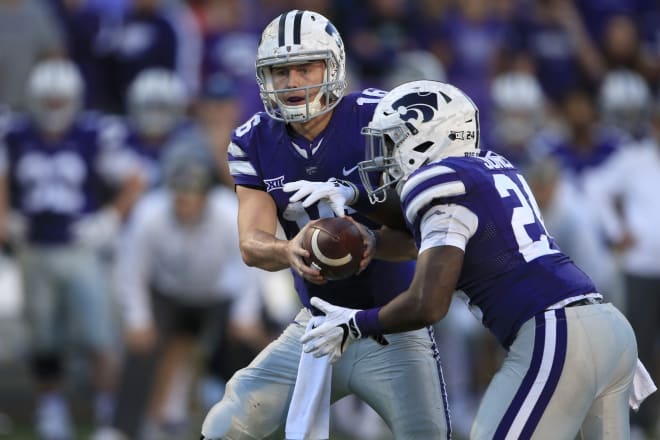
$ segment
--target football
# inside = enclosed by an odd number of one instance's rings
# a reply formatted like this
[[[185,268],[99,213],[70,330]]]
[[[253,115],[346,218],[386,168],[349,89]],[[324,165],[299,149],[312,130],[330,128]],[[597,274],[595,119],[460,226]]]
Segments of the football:
[[[362,236],[358,228],[349,220],[339,217],[321,219],[307,229],[303,238],[303,246],[310,254],[310,258],[305,260],[306,264],[321,271],[322,276],[329,280],[337,280],[346,278],[357,273],[364,250],[364,245]]]

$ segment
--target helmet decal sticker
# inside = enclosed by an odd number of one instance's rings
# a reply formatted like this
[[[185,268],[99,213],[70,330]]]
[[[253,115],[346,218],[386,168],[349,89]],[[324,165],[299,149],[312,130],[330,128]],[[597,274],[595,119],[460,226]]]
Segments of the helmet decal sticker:
[[[409,121],[413,119],[417,122],[427,122],[431,120],[438,109],[437,93],[421,92],[407,94],[393,103],[392,108],[398,111],[401,119],[405,121]]]

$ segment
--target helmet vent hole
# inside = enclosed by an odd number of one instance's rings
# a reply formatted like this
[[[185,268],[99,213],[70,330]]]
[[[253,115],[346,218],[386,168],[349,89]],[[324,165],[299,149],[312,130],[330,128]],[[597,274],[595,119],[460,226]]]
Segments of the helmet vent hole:
[[[433,147],[434,142],[431,141],[427,141],[420,144],[413,148],[413,150],[420,153],[425,153],[432,145]]]

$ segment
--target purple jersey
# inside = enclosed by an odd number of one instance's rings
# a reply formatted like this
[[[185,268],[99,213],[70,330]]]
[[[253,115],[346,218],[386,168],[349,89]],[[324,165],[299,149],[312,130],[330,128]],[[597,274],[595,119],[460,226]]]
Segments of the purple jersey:
[[[420,223],[425,214],[432,209],[442,210],[442,205],[456,204],[466,208],[478,218],[478,224],[475,233],[467,242],[462,270],[457,287],[469,297],[470,305],[478,308],[482,316],[482,321],[506,348],[510,345],[522,323],[563,299],[597,291],[592,281],[556,245],[545,229],[536,203],[526,182],[518,170],[505,158],[489,151],[468,157],[450,157],[420,168],[408,178],[401,195],[403,208],[409,227],[415,236],[418,246],[421,242]]]
[[[600,166],[625,143],[628,139],[625,135],[617,132],[605,129],[597,129],[595,133],[592,147],[587,151],[581,151],[580,147],[572,143],[570,139],[561,138],[549,139],[540,141],[538,145],[546,150],[551,156],[556,158],[564,169],[569,171],[576,176],[580,176],[589,170]]]
[[[101,168],[101,156],[104,148],[117,145],[113,142],[119,129],[115,119],[101,118],[94,114],[89,113],[80,116],[62,139],[51,142],[45,141],[30,120],[16,117],[2,139],[6,162],[11,206],[26,218],[28,225],[28,240],[38,244],[63,244],[71,241],[70,225],[84,215],[96,211],[102,205],[102,198],[109,183]]]
[[[265,113],[257,113],[247,122],[234,131],[228,154],[229,165],[236,184],[265,191],[272,197],[277,206],[277,215],[287,237],[292,238],[309,220],[333,216],[332,209],[323,202],[305,209],[301,203],[289,204],[290,193],[282,192],[284,183],[300,180],[325,181],[331,177],[337,177],[361,185],[356,164],[364,159],[364,141],[360,133],[361,128],[367,125],[373,114],[374,108],[385,92],[374,89],[367,89],[360,93],[349,94],[338,104],[326,129],[311,142],[292,133],[284,123],[273,120]],[[366,270],[360,274],[344,280],[332,281],[320,286],[305,282],[299,275],[292,271],[296,288],[302,303],[309,307],[309,297],[316,296],[344,307],[369,308],[385,304],[396,295],[406,290],[412,279],[414,262],[396,263],[373,260]],[[349,210],[349,214],[362,223],[372,227],[377,226],[365,217]]]

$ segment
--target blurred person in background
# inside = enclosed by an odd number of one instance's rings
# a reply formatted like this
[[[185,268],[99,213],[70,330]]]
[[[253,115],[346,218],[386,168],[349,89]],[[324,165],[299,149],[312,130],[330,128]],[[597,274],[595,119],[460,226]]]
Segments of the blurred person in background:
[[[128,8],[116,23],[110,23],[101,37],[100,48],[104,51],[103,56],[107,59],[108,95],[113,100],[108,107],[110,111],[121,113],[127,106],[125,92],[142,71],[152,68],[163,68],[176,72],[183,83],[187,94],[194,94],[198,93],[202,45],[200,30],[192,12],[185,2],[161,0],[135,0],[128,2]]]
[[[181,78],[172,70],[161,68],[150,68],[141,72],[131,84],[127,92],[127,104],[126,113],[129,132],[125,141],[128,149],[132,151],[140,165],[147,187],[151,189],[163,184],[162,165],[162,159],[169,143],[187,133],[193,123],[187,116],[187,112],[189,104],[189,95]]]
[[[227,188],[217,185],[211,152],[202,145],[189,144],[170,151],[163,159],[166,186],[148,194],[138,202],[123,233],[117,261],[115,289],[118,296],[124,331],[126,350],[112,429],[99,432],[94,439],[180,439],[188,436],[192,427],[189,398],[198,365],[197,356],[202,352],[206,365],[202,370],[203,376],[220,374],[208,370],[208,361],[217,356],[230,355],[229,350],[218,355],[213,352],[228,345],[220,345],[222,336],[249,346],[253,357],[270,339],[261,322],[260,274],[244,265],[240,256],[236,226],[237,204],[235,194]]]
[[[0,223],[4,228],[9,210],[17,211],[24,219],[24,237],[16,244],[25,286],[26,316],[31,335],[30,362],[37,386],[35,429],[39,438],[45,440],[64,440],[73,438],[72,426],[62,381],[66,363],[62,357],[74,347],[82,348],[92,363],[96,396],[94,407],[95,421],[99,426],[108,423],[111,412],[116,359],[112,351],[116,348],[112,320],[112,308],[98,250],[116,237],[120,225],[141,190],[134,163],[122,148],[121,139],[123,128],[117,121],[81,111],[83,83],[76,66],[66,59],[38,63],[29,75],[27,86],[28,114],[14,118],[1,140]]]
[[[204,91],[204,85],[208,85],[212,78],[221,75],[233,82],[236,95],[242,97],[233,104],[239,109],[239,120],[246,120],[263,107],[257,88],[254,87],[255,69],[253,57],[259,43],[260,31],[263,25],[260,18],[264,13],[262,9],[268,7],[256,1],[224,0],[211,0],[198,3],[197,12],[203,34],[202,63],[202,95]]]
[[[102,15],[98,8],[91,5],[89,0],[54,0],[48,2],[55,13],[63,30],[68,55],[80,70],[85,86],[84,107],[88,109],[103,110],[109,109],[110,102],[115,98],[108,96],[111,86],[107,83],[108,77],[103,38],[108,28],[110,20]]]
[[[38,0],[1,0],[0,5],[0,65],[2,69],[0,76],[0,103],[8,105],[15,111],[26,111],[26,98],[24,93],[26,89],[26,81],[34,65],[45,58],[63,56],[66,52],[63,32],[49,7],[49,3]]]
[[[656,381],[660,378],[660,249],[660,204],[657,199],[660,186],[660,96],[655,103],[651,133],[648,137],[626,145],[609,158],[596,172],[590,174],[587,184],[589,196],[594,202],[610,242],[615,250],[620,253],[626,288],[626,312],[637,336],[639,357],[645,364]],[[654,439],[660,437],[660,399],[656,392],[632,417],[633,424],[642,429],[647,438]]]
[[[538,136],[541,130],[550,130],[551,122],[548,117],[548,106],[545,95],[540,84],[534,75],[523,71],[508,71],[495,76],[492,82],[490,91],[493,104],[491,131],[484,134],[485,143],[498,153],[504,155],[517,166],[524,166],[534,158],[534,151],[531,147],[532,139]]]
[[[559,101],[567,91],[586,83],[593,83],[599,80],[605,68],[602,56],[593,40],[584,27],[584,21],[572,0],[537,0],[526,2],[521,2],[512,19],[511,25],[500,55],[503,66],[510,62],[517,64],[524,62],[531,65],[546,95],[553,103]]]
[[[490,91],[491,80],[496,71],[498,56],[510,26],[508,14],[504,13],[498,3],[490,0],[452,1],[452,5],[432,28],[430,49],[446,68],[448,81],[466,91],[473,99],[480,110],[482,129],[484,134],[492,131],[491,123],[492,101]],[[443,80],[440,78],[426,77],[420,79]]]
[[[637,72],[647,81],[656,86],[660,85],[660,35],[650,37],[657,39],[657,47],[653,47],[653,43],[640,34],[646,31],[644,24],[655,21],[652,32],[658,33],[660,26],[660,5],[655,4],[655,13],[645,10],[644,15],[636,17],[629,13],[623,13],[613,14],[605,20],[604,27],[600,36],[600,48],[608,70],[629,70]]]
[[[634,139],[640,139],[649,136],[650,126],[650,120],[653,104],[653,96],[644,78],[636,72],[626,69],[608,70],[598,90],[598,105],[602,121],[605,126],[622,131],[622,135]]]
[[[422,25],[420,5],[416,2],[412,2],[404,0],[367,0],[362,7],[356,8],[353,2],[347,1],[336,1],[334,12],[337,19],[337,26],[342,27],[346,46],[347,56],[351,60],[356,80],[354,87],[383,87],[381,82],[392,67],[399,52],[420,49],[424,40],[425,27]]]
[[[585,87],[569,89],[561,99],[558,112],[561,116],[561,126],[558,135],[549,136],[541,135],[533,139],[534,147],[541,154],[547,154],[556,159],[578,189],[584,190],[583,185],[584,176],[599,166],[620,147],[626,136],[620,132],[613,132],[602,124],[594,91]]]
[[[202,132],[208,141],[217,167],[219,182],[233,188],[233,179],[230,173],[227,161],[227,148],[231,139],[231,132],[239,122],[240,112],[239,102],[243,99],[236,87],[235,81],[228,75],[218,72],[208,77],[205,81],[200,95],[194,105],[194,114]],[[237,98],[241,96],[241,100]]]

